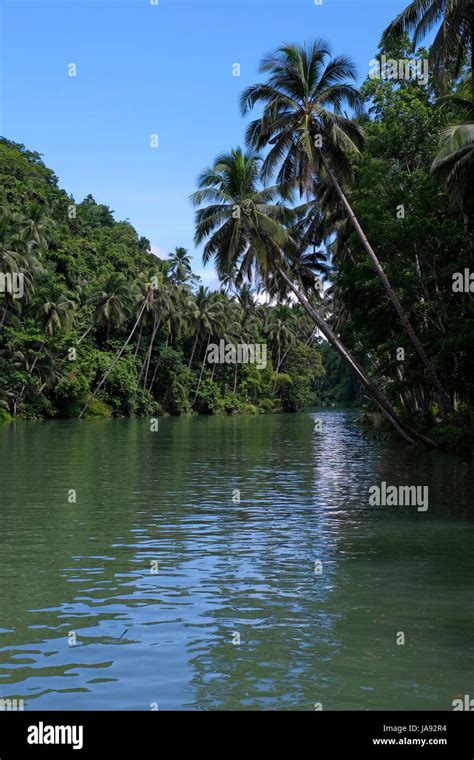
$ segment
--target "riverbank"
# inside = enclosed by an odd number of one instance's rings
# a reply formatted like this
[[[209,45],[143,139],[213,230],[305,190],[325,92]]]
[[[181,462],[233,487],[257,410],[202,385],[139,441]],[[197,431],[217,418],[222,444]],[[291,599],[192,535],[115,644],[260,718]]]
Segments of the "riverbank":
[[[457,450],[474,450],[474,432],[458,424],[442,424],[439,419],[435,422],[434,418],[425,417],[419,420],[420,431],[432,441],[437,448]],[[390,439],[396,435],[392,427],[380,412],[363,409],[358,413],[357,423],[366,435],[375,439]]]

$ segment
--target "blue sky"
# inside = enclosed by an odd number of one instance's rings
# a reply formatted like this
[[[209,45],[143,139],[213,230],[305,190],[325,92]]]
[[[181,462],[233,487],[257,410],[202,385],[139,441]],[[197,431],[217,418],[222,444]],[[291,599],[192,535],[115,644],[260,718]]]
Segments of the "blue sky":
[[[45,163],[55,171],[62,186],[79,201],[90,192],[98,202],[110,205],[118,219],[128,219],[161,256],[181,244],[193,251],[195,271],[203,272],[199,253],[193,245],[193,209],[189,201],[199,173],[221,152],[242,143],[246,121],[239,115],[238,96],[244,87],[258,80],[257,68],[261,56],[284,42],[299,42],[321,36],[329,40],[335,53],[350,54],[358,66],[360,82],[364,79],[384,26],[409,3],[405,0],[324,0],[321,6],[310,0],[158,0],[100,0],[1,0],[1,65],[0,134],[43,154]],[[150,148],[151,134],[158,134],[159,148]],[[77,66],[76,77],[67,76],[70,62]],[[234,63],[240,63],[241,77],[231,75]],[[213,281],[212,267],[204,273],[204,281]]]

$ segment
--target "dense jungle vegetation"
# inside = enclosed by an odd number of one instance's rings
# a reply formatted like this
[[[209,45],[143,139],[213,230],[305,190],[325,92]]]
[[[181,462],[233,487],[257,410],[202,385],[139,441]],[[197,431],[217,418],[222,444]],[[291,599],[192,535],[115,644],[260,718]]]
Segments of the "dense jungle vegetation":
[[[191,199],[196,207],[196,244],[203,245],[203,260],[214,264],[222,290],[209,293],[192,271],[189,253],[180,246],[164,261],[151,254],[149,241],[89,195],[79,204],[58,186],[58,180],[37,154],[4,138],[0,144],[1,221],[0,272],[24,275],[24,297],[3,293],[0,317],[0,395],[3,417],[37,417],[295,411],[312,404],[363,404],[368,414],[379,413],[407,440],[428,443],[470,437],[474,424],[474,277],[471,273],[474,235],[473,6],[471,0],[435,4],[415,0],[384,33],[379,54],[397,60],[415,58],[430,69],[426,81],[414,77],[368,76],[359,91],[355,86],[355,68],[346,56],[333,56],[326,41],[280,47],[261,61],[262,80],[241,93],[242,114],[256,116],[246,127],[246,146],[221,153],[201,175]],[[208,364],[207,347],[221,341],[268,345],[268,366]],[[434,23],[438,32],[430,51],[413,46]]]
[[[0,180],[3,190],[1,226],[1,270],[24,272],[25,296],[16,300],[11,292],[3,295],[1,320],[0,391],[3,416],[48,417],[79,417],[88,399],[102,387],[86,408],[85,416],[138,415],[166,412],[173,414],[297,410],[317,400],[340,401],[324,383],[320,351],[315,343],[313,326],[297,306],[259,304],[249,288],[210,293],[191,271],[190,256],[180,247],[165,261],[150,253],[148,240],[141,238],[127,221],[116,222],[110,209],[88,197],[77,204],[59,187],[52,171],[44,166],[39,155],[4,139],[0,144]],[[210,365],[204,361],[209,340],[233,343],[267,343],[268,365],[263,371],[254,364]],[[342,383],[347,374],[339,368]]]

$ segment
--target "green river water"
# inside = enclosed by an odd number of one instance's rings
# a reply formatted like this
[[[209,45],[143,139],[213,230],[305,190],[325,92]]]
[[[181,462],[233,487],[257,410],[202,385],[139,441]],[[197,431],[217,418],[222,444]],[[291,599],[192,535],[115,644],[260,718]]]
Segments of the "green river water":
[[[473,462],[468,457],[410,447],[398,441],[374,441],[362,437],[352,412],[326,411],[283,416],[160,418],[158,432],[150,432],[150,420],[26,422],[0,427],[0,697],[24,699],[25,709],[253,709],[326,710],[421,709],[450,710],[453,698],[474,692],[473,602],[474,578]],[[369,487],[380,482],[429,486],[429,508],[369,506]],[[322,432],[314,432],[314,414],[323,418]]]

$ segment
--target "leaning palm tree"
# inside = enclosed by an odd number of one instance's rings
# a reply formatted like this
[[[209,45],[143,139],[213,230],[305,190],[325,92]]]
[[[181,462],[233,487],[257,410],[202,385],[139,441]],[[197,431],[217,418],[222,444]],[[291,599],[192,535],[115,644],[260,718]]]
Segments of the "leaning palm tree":
[[[89,397],[78,418],[82,418],[84,414],[87,410],[92,400],[96,397],[125,351],[138,327],[147,307],[153,289],[150,289],[146,297],[140,298],[136,284],[132,282],[129,286],[130,291],[129,298],[132,299],[134,295],[136,300],[140,299],[141,305],[131,330],[123,344],[117,352],[113,360],[90,397]]]
[[[344,56],[331,57],[329,45],[323,40],[317,40],[309,46],[285,45],[264,58],[259,71],[267,75],[267,81],[248,87],[241,96],[241,110],[245,116],[257,103],[263,104],[263,115],[251,123],[246,134],[247,142],[257,150],[271,146],[262,166],[262,177],[266,182],[278,169],[277,182],[286,197],[292,186],[309,199],[313,191],[315,180],[319,183],[329,180],[371,261],[388,297],[427,371],[436,390],[443,418],[453,407],[443,387],[433,363],[427,355],[378,258],[368,240],[351,206],[344,188],[352,182],[352,160],[359,152],[364,141],[361,127],[343,113],[343,107],[347,104],[356,114],[362,111],[363,99],[353,85],[356,76],[355,67],[351,60]]]
[[[184,285],[180,285],[173,287],[169,287],[169,282],[165,279],[164,289],[162,285],[161,299],[156,306],[160,314],[159,324],[159,328],[163,330],[166,335],[165,347],[169,345],[176,347],[177,343],[181,337],[189,331],[190,311],[191,298],[189,289]],[[150,392],[154,385],[157,374],[162,361],[162,355],[160,354],[155,362],[155,367],[148,388]],[[146,387],[146,377],[145,379],[144,387]]]
[[[196,350],[205,333],[209,331],[209,322],[207,314],[209,306],[210,296],[210,292],[208,288],[201,285],[195,295],[189,299],[188,306],[189,304],[190,324],[192,333],[194,333],[194,340],[188,366],[191,369]]]
[[[294,209],[294,214],[288,227],[292,243],[285,248],[285,253],[291,262],[291,271],[307,295],[321,290],[323,280],[328,278],[330,271],[328,264],[328,255],[323,244],[325,238],[324,229],[325,219],[329,214],[322,214],[319,207],[319,203],[315,201],[310,201]],[[333,228],[331,228],[329,236],[333,237]]]
[[[134,307],[135,317],[139,314],[143,306],[145,307],[142,313],[136,348],[134,354],[136,358],[140,347],[143,330],[151,327],[151,337],[149,343],[141,369],[137,383],[139,386],[146,367],[145,384],[148,371],[151,355],[156,334],[159,328],[160,312],[160,305],[161,299],[160,294],[163,288],[164,276],[162,272],[157,270],[149,275],[142,273],[139,274],[135,283],[137,291],[137,295]]]
[[[212,324],[208,324],[208,328],[204,327],[204,332],[208,334],[208,340],[201,369],[201,380],[207,356],[207,348],[209,344],[211,335],[215,342],[223,340],[229,343],[234,344],[238,343],[241,336],[241,325],[240,323],[243,311],[241,307],[237,302],[229,300],[220,292],[218,293],[213,293],[209,296],[209,300],[212,310],[208,316],[211,316]],[[219,365],[214,362],[211,375],[211,380],[213,380]],[[236,363],[234,375],[234,386],[237,382],[237,365]]]
[[[139,376],[138,385],[143,375],[143,388],[147,387],[148,376],[155,342],[159,329],[164,325],[165,321],[172,321],[176,311],[175,305],[173,297],[178,288],[171,289],[168,282],[160,271],[155,277],[153,291],[150,295],[149,305],[148,307],[153,318],[153,327],[146,357]]]
[[[203,257],[204,264],[213,259],[219,278],[236,268],[240,277],[250,282],[267,283],[270,276],[276,272],[280,276],[322,333],[352,370],[375,402],[402,436],[410,442],[421,441],[426,444],[431,442],[405,424],[387,399],[332,330],[317,309],[296,286],[288,273],[288,265],[282,249],[289,243],[289,235],[284,226],[291,212],[280,203],[274,202],[278,195],[278,187],[260,188],[261,161],[257,155],[244,153],[238,149],[218,157],[212,167],[205,170],[199,179],[199,189],[191,196],[195,206],[203,206],[197,209],[195,241],[198,245],[204,242]]]
[[[205,340],[207,336],[199,378],[193,401],[195,403],[201,384],[207,356],[207,352],[212,336],[218,335],[224,332],[224,328],[226,315],[224,309],[223,302],[219,297],[219,293],[209,293],[208,289],[200,287],[196,299],[196,309],[195,313],[196,325],[196,336]]]
[[[464,64],[466,55],[470,53],[471,84],[472,92],[474,97],[474,0],[413,0],[390,24],[385,30],[380,44],[385,45],[400,37],[407,32],[413,35],[413,48],[436,26],[439,27],[430,49],[429,60],[438,81],[442,84],[447,73],[458,78]]]
[[[214,338],[217,340],[223,339],[226,343],[235,345],[239,343],[248,343],[253,338],[252,342],[256,342],[257,336],[249,334],[249,329],[252,325],[252,313],[244,308],[239,301],[231,301],[222,296],[222,304],[223,316],[221,321],[214,330]],[[234,369],[234,375],[233,392],[235,395],[238,382],[239,366],[238,362],[235,362]],[[213,379],[218,364],[214,364],[211,379]]]

